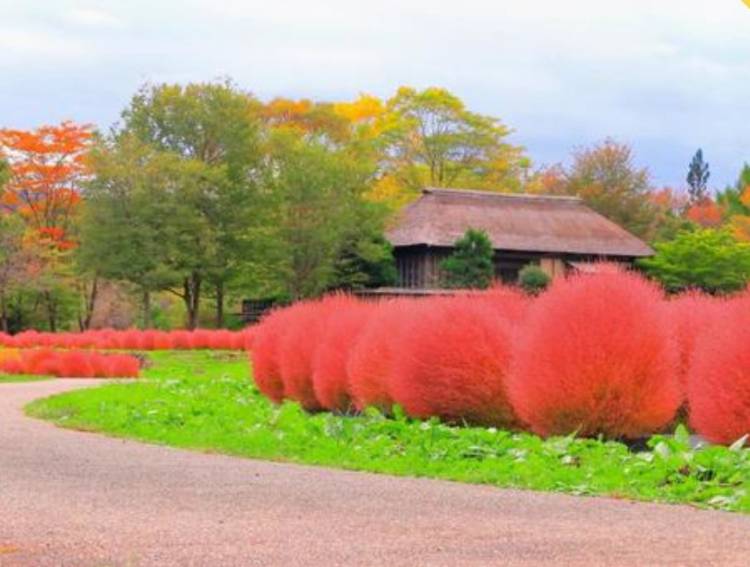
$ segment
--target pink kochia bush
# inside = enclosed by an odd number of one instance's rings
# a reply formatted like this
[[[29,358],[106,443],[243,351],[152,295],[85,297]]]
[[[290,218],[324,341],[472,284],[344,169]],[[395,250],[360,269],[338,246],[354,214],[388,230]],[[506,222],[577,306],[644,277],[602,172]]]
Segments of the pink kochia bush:
[[[402,349],[394,364],[394,370],[390,389],[395,400],[402,405],[408,415],[423,418],[438,416],[449,421],[481,424],[504,427],[515,427],[517,420],[506,391],[506,379],[512,355],[513,326],[511,317],[489,308],[485,302],[469,296],[434,299],[402,336]],[[514,302],[508,297],[505,301],[510,307]]]
[[[0,346],[11,348],[33,348],[94,349],[159,350],[182,349],[210,349],[245,350],[248,331],[209,330],[201,329],[189,331],[123,330],[102,329],[75,333],[42,333],[35,331],[26,331],[13,336],[0,332]]]
[[[679,373],[680,385],[684,396],[687,397],[687,378],[694,352],[697,346],[705,340],[706,334],[711,327],[716,318],[721,316],[727,304],[726,300],[719,299],[699,292],[692,291],[681,294],[667,302],[666,306],[673,336],[675,338],[679,356]]]
[[[139,376],[140,370],[140,362],[137,357],[121,354],[105,354],[89,351],[37,349],[19,350],[14,355],[0,362],[0,372],[8,374],[47,375],[59,377],[94,378],[134,378]]]
[[[352,404],[349,384],[350,380],[347,368],[351,352],[375,308],[374,304],[350,299],[346,304],[333,311],[328,318],[319,339],[312,361],[312,376],[314,393],[319,403],[324,409],[333,410],[348,411]]]
[[[750,348],[750,292],[735,299],[719,299],[693,292],[666,300],[661,290],[640,275],[603,266],[595,273],[560,278],[535,299],[508,287],[441,297],[368,301],[340,295],[276,310],[244,334],[243,343],[249,349],[257,388],[276,403],[292,399],[311,411],[326,410],[348,412],[373,406],[390,413],[396,404],[414,418],[438,417],[449,422],[529,429],[543,436],[572,434],[630,440],[662,431],[685,412],[693,427],[712,441],[730,443],[750,431]],[[174,345],[193,344],[183,334],[174,335]]]
[[[419,302],[406,299],[395,299],[380,303],[372,314],[352,347],[347,365],[347,373],[349,380],[349,392],[355,407],[360,410],[371,405],[387,412],[391,410],[394,400],[390,385],[396,360],[401,354],[401,338],[407,331],[409,324],[418,318],[420,313],[428,308],[429,300]]]
[[[513,367],[508,383],[510,398],[520,418],[540,435],[564,435],[576,432],[583,436],[603,435],[610,438],[636,438],[656,432],[672,420],[682,400],[678,374],[678,353],[671,335],[661,291],[638,275],[614,271],[557,280],[531,307],[516,346]]]
[[[321,337],[331,316],[337,311],[347,309],[354,300],[346,295],[332,295],[319,301],[301,302],[291,307],[287,315],[287,326],[282,331],[278,348],[279,368],[285,397],[297,401],[308,410],[322,409],[322,405],[315,394],[313,383],[313,359],[315,352],[321,341]]]
[[[750,300],[746,297],[728,302],[721,318],[714,320],[695,348],[687,378],[688,386],[688,405],[690,412],[690,424],[697,432],[713,442],[729,444],[750,433],[750,347]]]

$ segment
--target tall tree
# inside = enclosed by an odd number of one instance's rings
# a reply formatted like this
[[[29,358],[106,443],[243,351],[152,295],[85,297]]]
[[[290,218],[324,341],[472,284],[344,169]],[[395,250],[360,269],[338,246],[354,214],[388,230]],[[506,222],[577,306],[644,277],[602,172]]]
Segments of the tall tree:
[[[65,240],[81,200],[80,188],[89,174],[86,157],[92,136],[91,126],[79,125],[69,122],[64,122],[57,126],[44,126],[32,131],[6,129],[0,130],[0,160],[5,160],[9,167],[9,179],[2,197],[2,205],[20,213],[31,229],[44,233],[65,245]]]
[[[128,282],[136,287],[142,297],[142,323],[144,327],[151,327],[151,293],[181,284],[181,277],[169,260],[175,257],[169,226],[176,221],[176,201],[182,197],[179,173],[180,158],[161,153],[138,141],[135,137],[123,135],[116,140],[102,140],[92,152],[91,162],[96,174],[87,186],[87,195],[81,221],[81,245],[77,253],[78,264],[83,271],[95,272],[106,278]]]
[[[388,171],[395,175],[405,187],[414,191],[427,186],[445,187],[452,186],[471,188],[493,188],[499,190],[520,190],[523,170],[529,166],[522,149],[507,142],[511,130],[496,118],[469,111],[460,99],[445,89],[433,87],[420,91],[403,86],[387,103],[388,123],[384,131],[386,146],[385,160]]]
[[[237,271],[238,264],[245,260],[238,236],[254,215],[256,184],[261,155],[257,101],[228,82],[179,85],[145,86],[133,99],[123,114],[124,122],[120,133],[130,133],[142,142],[192,163],[186,169],[205,180],[211,179],[213,184],[193,183],[188,202],[199,212],[206,229],[204,244],[206,252],[192,262],[185,262],[182,287],[177,292],[185,302],[190,326],[195,326],[203,283],[209,283],[213,287],[216,306],[216,325],[223,325],[226,284]],[[199,186],[202,192],[194,193]]]
[[[372,206],[361,199],[372,171],[345,151],[330,148],[326,144],[287,132],[276,132],[271,143],[264,183],[264,196],[269,204],[267,216],[254,237],[263,249],[271,269],[271,278],[276,288],[293,299],[312,296],[343,282],[336,279],[343,274],[340,260],[347,250],[357,249],[362,241],[372,235],[372,215],[376,215]]]
[[[649,238],[654,232],[657,213],[654,203],[649,199],[652,189],[648,169],[638,167],[634,164],[632,151],[629,146],[608,139],[593,147],[577,151],[574,155],[574,162],[566,174],[564,189],[566,193],[579,196],[595,210],[639,236]]]
[[[62,303],[75,287],[76,279],[72,269],[70,251],[76,246],[75,221],[81,202],[81,188],[90,175],[87,159],[87,155],[93,134],[90,126],[64,122],[56,126],[44,126],[32,131],[6,129],[0,130],[0,159],[8,163],[9,175],[0,203],[4,209],[12,211],[25,221],[27,246],[35,253],[34,270],[28,273],[35,276],[35,281],[29,281],[29,288],[37,291],[46,307],[49,330],[57,330]]]
[[[710,177],[710,173],[709,164],[704,161],[703,152],[699,147],[690,163],[688,173],[686,179],[689,187],[688,192],[691,204],[699,204],[704,202],[708,197],[708,181]]]

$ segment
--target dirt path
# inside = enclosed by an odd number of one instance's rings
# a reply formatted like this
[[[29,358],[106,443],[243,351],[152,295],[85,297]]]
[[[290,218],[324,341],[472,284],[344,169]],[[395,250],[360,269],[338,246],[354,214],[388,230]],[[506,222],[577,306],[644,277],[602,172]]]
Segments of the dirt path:
[[[406,566],[527,565],[746,565],[750,556],[750,517],[675,507],[514,491],[428,480],[397,478],[200,454],[59,429],[47,423],[24,417],[20,408],[29,400],[93,383],[79,379],[19,384],[0,384],[0,565],[42,566],[295,565],[402,565]]]

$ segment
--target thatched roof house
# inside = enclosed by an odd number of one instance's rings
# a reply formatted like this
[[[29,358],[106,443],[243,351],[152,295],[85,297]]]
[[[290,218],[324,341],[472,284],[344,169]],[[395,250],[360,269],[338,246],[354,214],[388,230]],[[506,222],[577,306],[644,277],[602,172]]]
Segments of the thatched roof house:
[[[648,245],[621,227],[586,206],[579,198],[571,197],[510,194],[448,189],[425,189],[420,199],[408,206],[400,213],[387,237],[394,247],[401,287],[435,288],[440,286],[439,262],[451,253],[454,243],[470,228],[486,231],[496,251],[495,260],[497,277],[507,282],[517,281],[519,270],[526,264],[535,262],[553,276],[572,268],[586,269],[585,264],[598,260],[631,262],[636,258],[649,256],[654,253]]]

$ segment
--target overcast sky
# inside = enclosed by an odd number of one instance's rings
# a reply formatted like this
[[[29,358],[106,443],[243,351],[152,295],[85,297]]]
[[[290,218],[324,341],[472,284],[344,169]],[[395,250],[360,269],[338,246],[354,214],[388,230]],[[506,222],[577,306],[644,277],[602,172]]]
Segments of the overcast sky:
[[[349,99],[364,91],[386,97],[399,85],[447,87],[465,100],[471,109],[500,117],[515,130],[512,141],[525,146],[537,165],[566,161],[572,150],[610,136],[633,145],[639,163],[648,166],[656,183],[683,186],[688,161],[700,145],[711,165],[713,186],[720,188],[734,179],[743,161],[750,159],[750,9],[740,0],[450,0],[260,0],[0,0],[0,126],[27,128],[68,119],[106,127],[114,122],[134,91],[145,81],[201,81],[227,76],[264,99],[274,96]]]

